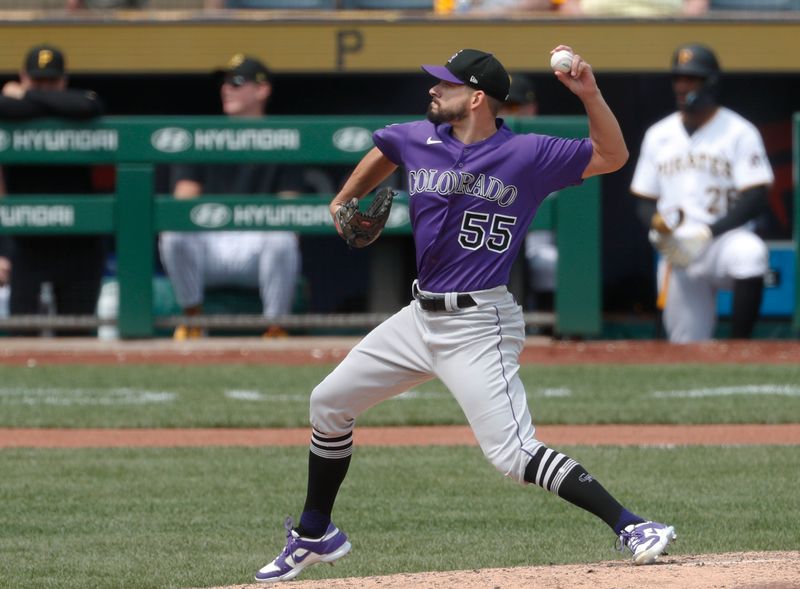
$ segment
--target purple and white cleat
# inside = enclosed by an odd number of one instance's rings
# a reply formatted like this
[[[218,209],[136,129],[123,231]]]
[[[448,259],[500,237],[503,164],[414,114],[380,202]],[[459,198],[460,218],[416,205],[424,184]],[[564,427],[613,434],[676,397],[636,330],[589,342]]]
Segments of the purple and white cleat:
[[[629,549],[632,554],[633,563],[637,565],[644,565],[653,563],[666,549],[671,542],[677,538],[674,527],[651,521],[628,525],[619,535],[619,550]]]
[[[288,517],[284,525],[287,531],[287,542],[283,551],[270,563],[261,568],[255,575],[255,580],[259,582],[271,582],[288,581],[295,578],[306,567],[319,562],[332,563],[347,554],[352,549],[346,535],[332,523],[328,527],[327,531],[321,538],[313,539],[302,537],[293,528],[292,517]]]

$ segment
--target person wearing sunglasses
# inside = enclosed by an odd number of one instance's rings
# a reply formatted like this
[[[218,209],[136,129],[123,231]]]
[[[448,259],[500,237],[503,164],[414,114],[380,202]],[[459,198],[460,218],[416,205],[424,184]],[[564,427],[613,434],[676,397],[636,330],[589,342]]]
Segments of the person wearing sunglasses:
[[[165,232],[161,234],[159,246],[162,263],[169,277],[178,303],[186,316],[202,315],[205,289],[211,287],[258,288],[262,300],[264,316],[270,318],[288,314],[292,306],[301,264],[298,236],[294,232],[278,231],[211,231],[207,232]],[[296,196],[304,189],[301,168],[269,163],[232,164],[186,164],[173,166],[170,173],[175,198],[182,199],[196,198],[203,194]],[[266,116],[266,108],[273,90],[270,71],[262,61],[254,57],[236,53],[219,73],[221,77],[220,94],[223,112],[230,117],[258,118]],[[206,333],[201,328],[179,324],[174,333],[174,340],[201,338]],[[285,336],[286,332],[276,323],[263,332],[266,337]]]

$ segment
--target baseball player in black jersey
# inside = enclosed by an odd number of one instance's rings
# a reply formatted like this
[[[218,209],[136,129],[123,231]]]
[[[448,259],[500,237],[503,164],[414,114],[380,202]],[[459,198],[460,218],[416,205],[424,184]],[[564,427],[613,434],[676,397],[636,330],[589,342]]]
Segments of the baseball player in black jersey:
[[[60,236],[17,235],[12,238],[10,293],[10,314],[39,314],[40,291],[43,283],[52,284],[56,313],[66,315],[94,315],[100,288],[105,259],[103,236],[91,235]],[[0,120],[27,120],[46,117],[58,117],[70,119],[89,119],[103,114],[103,105],[94,92],[68,89],[64,54],[58,48],[48,45],[38,45],[29,50],[18,81],[5,83],[0,98]],[[94,192],[91,167],[87,166],[51,165],[14,165],[4,166],[0,183],[0,195],[49,194],[86,194]],[[62,331],[63,335],[79,335],[83,332]]]

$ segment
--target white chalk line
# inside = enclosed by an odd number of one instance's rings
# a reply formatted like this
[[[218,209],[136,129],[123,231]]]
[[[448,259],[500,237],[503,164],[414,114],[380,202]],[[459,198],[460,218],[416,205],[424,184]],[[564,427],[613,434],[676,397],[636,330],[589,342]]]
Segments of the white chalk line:
[[[800,387],[788,385],[761,384],[759,385],[750,385],[719,387],[708,387],[684,390],[656,391],[651,393],[651,396],[657,398],[696,398],[717,397],[739,395],[745,396],[752,395],[800,396]]]
[[[228,390],[223,393],[226,398],[239,401],[262,402],[266,401],[273,402],[307,402],[310,394],[279,394],[257,390]],[[452,400],[453,396],[447,391],[422,391],[412,389],[388,400],[391,401],[434,400]],[[535,389],[531,395],[545,397],[569,397],[573,393],[567,388]]]
[[[178,400],[180,394],[171,391],[139,389],[128,387],[107,388],[65,387],[0,387],[0,406],[19,405],[34,406],[39,405],[62,406],[78,405],[85,406],[141,405],[170,403]],[[660,399],[696,399],[731,396],[782,396],[795,397],[800,396],[800,386],[772,384],[754,384],[749,385],[695,388],[691,389],[654,391],[645,395]],[[291,394],[253,389],[233,389],[223,391],[223,397],[234,401],[284,403],[308,403],[310,393]],[[436,401],[454,399],[448,390],[419,390],[413,389],[390,399],[399,402],[419,400]],[[536,398],[566,398],[574,395],[570,388],[545,387],[529,389],[529,396]]]
[[[2,387],[0,391],[0,405],[21,405],[34,406],[41,405],[64,406],[79,405],[83,406],[94,405],[106,406],[117,405],[141,405],[166,403],[176,401],[178,394],[173,392],[142,390],[131,388],[114,388],[110,389],[46,387],[36,388],[22,388]]]

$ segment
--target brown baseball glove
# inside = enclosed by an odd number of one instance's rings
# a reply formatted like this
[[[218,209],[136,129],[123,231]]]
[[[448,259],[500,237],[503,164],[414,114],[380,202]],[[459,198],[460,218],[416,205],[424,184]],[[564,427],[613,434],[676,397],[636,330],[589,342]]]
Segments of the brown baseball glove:
[[[382,231],[390,214],[393,198],[397,194],[390,188],[386,187],[379,190],[365,212],[359,211],[359,202],[356,197],[344,204],[335,212],[334,217],[339,233],[351,248],[364,248],[376,240]]]

